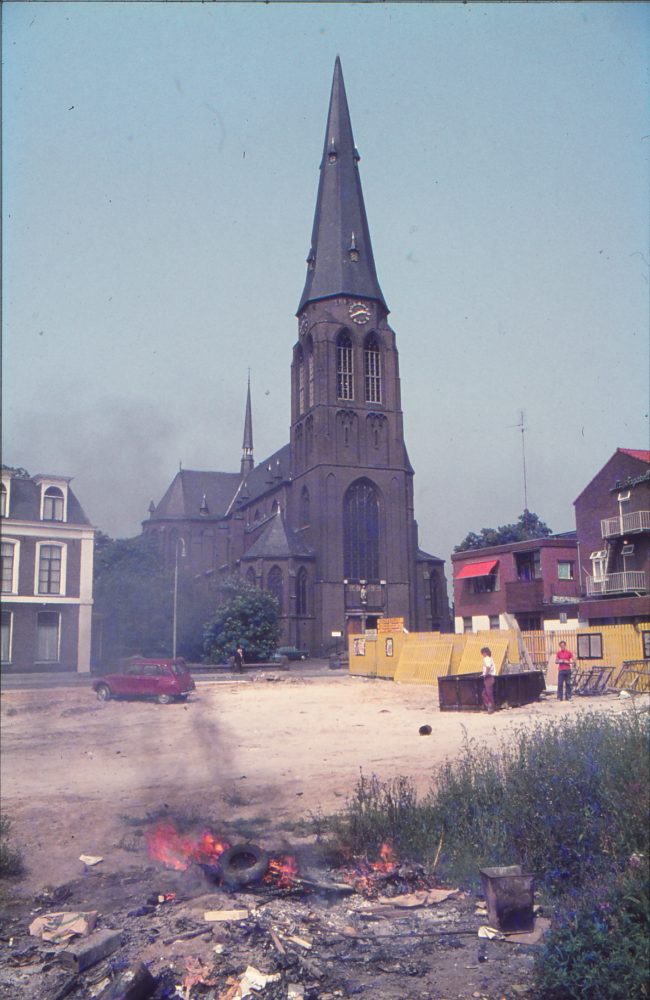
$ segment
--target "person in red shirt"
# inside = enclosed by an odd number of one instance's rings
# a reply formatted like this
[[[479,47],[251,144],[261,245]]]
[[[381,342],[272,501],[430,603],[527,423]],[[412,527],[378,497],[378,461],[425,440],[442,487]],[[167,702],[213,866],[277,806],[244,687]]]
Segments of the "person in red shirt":
[[[558,700],[563,701],[563,691],[566,700],[571,700],[571,669],[574,656],[572,652],[566,648],[566,642],[560,641],[559,646],[559,650],[556,654],[556,661],[558,668],[558,687],[557,696]]]

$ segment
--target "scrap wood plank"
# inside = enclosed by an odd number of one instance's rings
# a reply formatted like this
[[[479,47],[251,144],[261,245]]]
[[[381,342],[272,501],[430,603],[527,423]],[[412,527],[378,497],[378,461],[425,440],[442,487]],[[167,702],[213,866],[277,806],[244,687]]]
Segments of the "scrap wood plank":
[[[249,911],[246,909],[238,910],[226,910],[204,911],[204,920],[207,922],[219,922],[243,920],[249,918]]]

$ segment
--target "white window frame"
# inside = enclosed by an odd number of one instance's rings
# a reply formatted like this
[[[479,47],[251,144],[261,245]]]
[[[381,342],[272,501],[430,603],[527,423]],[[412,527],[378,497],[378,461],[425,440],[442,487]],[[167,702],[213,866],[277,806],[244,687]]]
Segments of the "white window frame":
[[[67,543],[57,539],[42,539],[36,543],[35,562],[34,589],[34,595],[43,598],[45,602],[56,601],[57,598],[66,596],[67,572]],[[58,594],[42,593],[39,590],[40,560],[40,551],[42,546],[50,546],[48,545],[56,546],[61,549],[61,568],[60,589]]]
[[[354,401],[354,344],[350,335],[342,331],[336,341],[337,399],[342,400]],[[345,335],[347,342],[343,342]]]
[[[377,337],[369,337],[364,346],[364,386],[365,402],[382,403],[381,378],[381,371],[382,367],[381,350]]]
[[[59,488],[63,495],[63,516],[61,521],[51,519],[47,519],[46,523],[58,524],[67,522],[68,488],[69,480],[38,476],[34,479],[40,487],[41,492],[40,497],[40,501],[39,520],[43,521],[45,494],[46,490],[52,487]]]
[[[558,580],[574,580],[574,562],[570,560],[558,560],[557,563]],[[568,567],[569,572],[569,576],[562,576],[560,573],[560,566],[564,566]]]
[[[56,659],[38,659],[38,642],[39,638],[38,627],[38,615],[42,612],[37,612],[36,637],[35,663],[56,663],[60,662],[61,648],[61,612],[54,612],[48,609],[45,613],[57,614],[58,619],[57,644]]]
[[[608,557],[608,550],[601,550],[593,552],[589,557],[592,564],[592,575],[594,583],[601,583],[605,581],[607,573]]]
[[[4,608],[3,612],[9,616],[9,626],[8,649],[8,653],[7,658],[1,660],[2,664],[11,664],[13,661],[12,655],[13,651],[13,633],[14,615],[12,610]]]
[[[19,568],[20,554],[20,540],[3,536],[2,539],[2,544],[12,544],[14,548],[14,555],[12,573],[12,587],[11,591],[2,591],[2,596],[17,595],[18,593]]]

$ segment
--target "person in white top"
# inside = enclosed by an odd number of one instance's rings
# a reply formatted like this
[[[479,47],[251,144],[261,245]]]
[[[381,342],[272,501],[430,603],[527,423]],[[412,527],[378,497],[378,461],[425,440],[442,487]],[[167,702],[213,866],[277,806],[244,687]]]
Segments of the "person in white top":
[[[481,648],[481,654],[484,658],[483,663],[483,679],[484,685],[483,696],[483,700],[489,714],[491,714],[495,711],[494,692],[494,688],[496,673],[496,669],[495,664],[491,656],[491,650],[487,647]]]

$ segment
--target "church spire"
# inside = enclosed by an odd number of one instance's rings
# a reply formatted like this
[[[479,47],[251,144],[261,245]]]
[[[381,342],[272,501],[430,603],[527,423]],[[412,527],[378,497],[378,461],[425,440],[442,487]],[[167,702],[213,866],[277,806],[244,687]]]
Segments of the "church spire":
[[[335,65],[312,236],[311,248],[307,259],[308,272],[298,312],[310,301],[341,295],[346,295],[377,300],[387,309],[377,278],[358,169],[359,156],[354,143],[340,61],[337,55]]]
[[[250,387],[250,373],[249,371],[245,419],[241,465],[241,473],[242,477],[246,476],[254,467],[253,450],[252,418]]]

